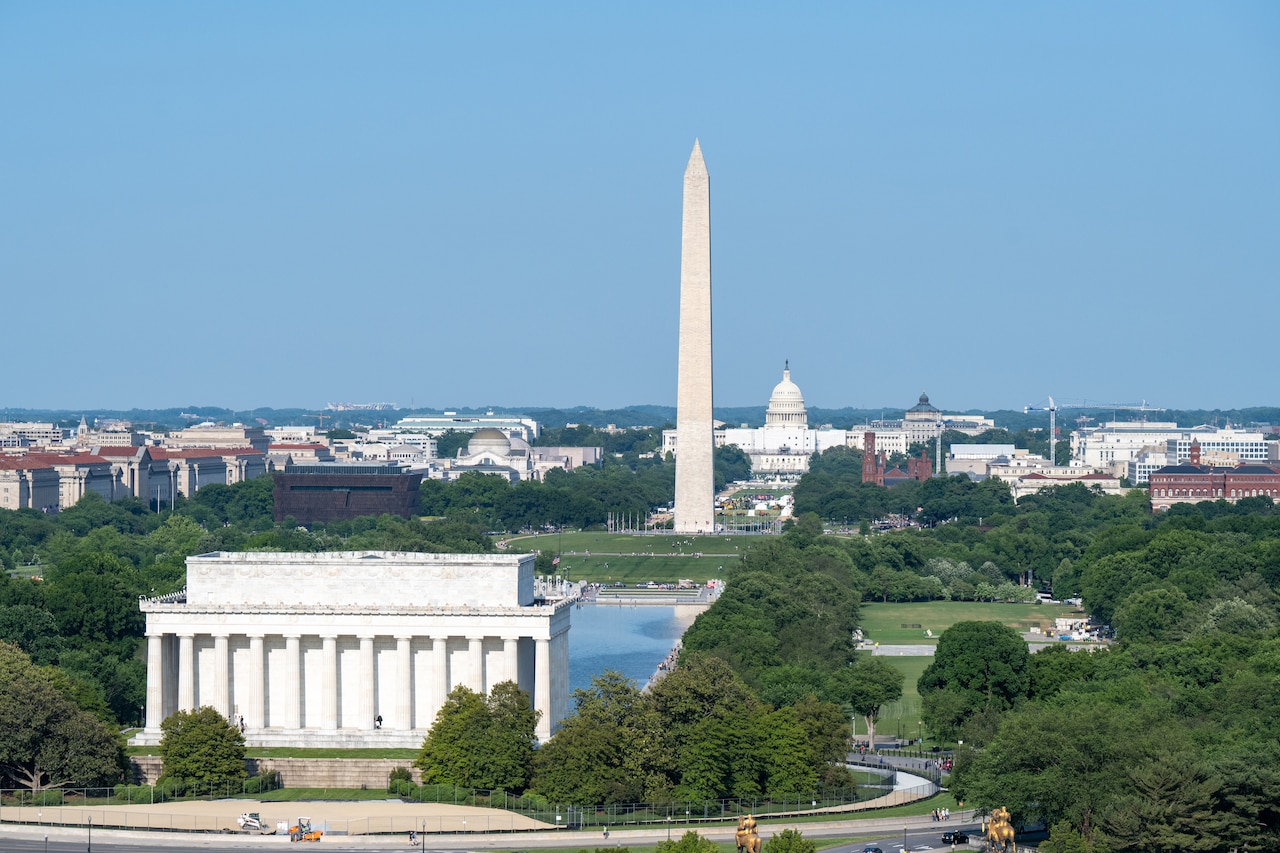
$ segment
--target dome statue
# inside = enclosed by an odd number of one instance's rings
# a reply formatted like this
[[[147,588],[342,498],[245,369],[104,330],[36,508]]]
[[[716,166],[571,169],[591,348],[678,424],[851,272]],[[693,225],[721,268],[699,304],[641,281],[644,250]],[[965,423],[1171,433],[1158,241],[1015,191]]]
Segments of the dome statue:
[[[807,413],[805,409],[803,396],[800,389],[790,378],[789,361],[784,363],[783,380],[775,386],[771,395],[766,413],[766,426],[781,426],[807,429]]]

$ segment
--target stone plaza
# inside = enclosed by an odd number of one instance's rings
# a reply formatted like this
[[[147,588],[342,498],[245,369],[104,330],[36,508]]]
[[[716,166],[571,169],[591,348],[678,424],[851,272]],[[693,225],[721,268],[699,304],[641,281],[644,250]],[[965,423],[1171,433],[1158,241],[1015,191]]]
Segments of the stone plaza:
[[[185,593],[141,600],[148,641],[146,726],[132,741],[146,746],[160,742],[162,720],[174,712],[209,705],[243,728],[248,744],[260,746],[325,747],[419,747],[450,691],[459,684],[482,693],[509,679],[528,692],[540,716],[537,738],[547,740],[568,712],[568,636],[572,604],[535,599],[534,555],[446,554],[372,551],[322,553],[213,553],[188,558]]]

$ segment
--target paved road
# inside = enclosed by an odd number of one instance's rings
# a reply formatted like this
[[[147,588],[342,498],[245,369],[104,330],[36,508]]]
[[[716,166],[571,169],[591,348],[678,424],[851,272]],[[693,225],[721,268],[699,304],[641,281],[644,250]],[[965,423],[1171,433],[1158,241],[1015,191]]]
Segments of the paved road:
[[[119,839],[113,833],[94,833],[91,850],[103,853],[147,853],[196,850],[212,853],[243,853],[247,850],[273,849],[283,845],[291,849],[309,849],[301,846],[293,847],[285,836],[229,838],[214,835],[160,834],[140,839]],[[868,843],[878,846],[886,853],[903,850],[903,829],[883,825],[892,821],[877,820],[842,824],[812,824],[799,827],[806,835],[813,837],[856,837],[857,841],[829,848],[830,853],[860,853]],[[16,834],[12,827],[0,828],[0,849],[11,853],[91,853],[85,830],[51,830],[47,840],[38,832]],[[607,846],[652,845],[666,838],[665,830],[644,830],[624,833],[614,833],[605,841],[599,833],[545,834],[542,845],[573,849]],[[456,839],[427,836],[416,849],[440,853],[470,853],[474,851],[523,849],[536,846],[510,836],[476,836],[465,846],[459,846]],[[331,852],[367,853],[371,850],[410,850],[406,836],[352,837],[326,836],[317,849]],[[905,832],[909,852],[953,849],[940,841],[943,830],[964,829],[976,837],[977,824],[953,822],[919,824],[919,819],[911,819],[916,825]],[[761,825],[765,839],[777,828],[772,825]],[[877,828],[863,827],[862,823],[877,824]],[[671,835],[676,838],[681,830],[676,828]]]

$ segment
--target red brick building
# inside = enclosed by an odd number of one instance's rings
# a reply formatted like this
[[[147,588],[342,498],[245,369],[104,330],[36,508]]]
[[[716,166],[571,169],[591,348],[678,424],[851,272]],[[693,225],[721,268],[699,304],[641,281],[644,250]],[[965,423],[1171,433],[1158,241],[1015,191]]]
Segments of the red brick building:
[[[1191,447],[1191,458],[1185,463],[1163,467],[1149,474],[1149,487],[1153,510],[1162,511],[1177,503],[1224,500],[1234,503],[1244,498],[1262,496],[1280,500],[1280,469],[1271,466],[1255,463],[1239,465],[1233,468],[1203,466],[1199,464],[1199,444],[1194,442]]]
[[[862,483],[873,483],[881,486],[885,486],[885,475],[886,461],[884,453],[876,453],[876,437],[874,432],[869,431],[864,433],[864,451],[862,477]]]

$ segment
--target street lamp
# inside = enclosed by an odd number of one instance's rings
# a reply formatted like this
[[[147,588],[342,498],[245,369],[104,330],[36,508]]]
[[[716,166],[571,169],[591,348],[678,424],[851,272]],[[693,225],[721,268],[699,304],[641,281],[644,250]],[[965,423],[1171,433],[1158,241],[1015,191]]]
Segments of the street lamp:
[[[903,842],[902,847],[903,853],[908,853],[907,842],[907,827],[904,826],[903,831]]]
[[[422,824],[422,831],[420,835],[421,843],[421,847],[422,853],[425,853],[425,819],[423,819]]]
[[[666,818],[667,824],[667,841],[670,842],[671,824],[671,816],[669,813]]]
[[[920,748],[921,752],[923,753],[922,721],[918,721],[918,741]]]

